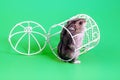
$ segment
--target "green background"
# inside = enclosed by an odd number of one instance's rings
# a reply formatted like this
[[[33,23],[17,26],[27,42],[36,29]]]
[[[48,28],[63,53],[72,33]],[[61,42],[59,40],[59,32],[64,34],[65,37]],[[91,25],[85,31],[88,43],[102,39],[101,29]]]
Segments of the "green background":
[[[0,0],[0,80],[120,80],[120,28],[120,1],[118,0]],[[52,53],[48,45],[42,53],[43,54],[39,54],[32,56],[27,56],[21,55],[14,51],[11,47],[8,41],[8,36],[10,31],[14,25],[22,21],[30,20],[35,21],[39,23],[48,31],[49,27],[53,25],[54,24],[59,23],[75,15],[80,13],[84,13],[89,15],[90,16],[96,21],[99,26],[101,33],[101,40],[98,46],[85,54],[80,56],[81,64],[71,64],[62,62],[57,59]]]

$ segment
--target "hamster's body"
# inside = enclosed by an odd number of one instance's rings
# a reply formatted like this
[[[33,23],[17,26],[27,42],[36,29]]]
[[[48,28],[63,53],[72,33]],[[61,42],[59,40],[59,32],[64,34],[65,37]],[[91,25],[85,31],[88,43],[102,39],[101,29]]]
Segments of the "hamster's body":
[[[85,27],[86,22],[85,19],[79,18],[76,19],[68,21],[65,27],[69,30],[69,32],[65,29],[63,27],[62,33],[61,31],[60,42],[58,46],[58,56],[62,59],[66,61],[68,60],[68,62],[77,63],[81,62],[77,60],[77,59],[80,54],[80,53],[81,52],[77,51],[74,50],[80,47],[81,47],[83,38],[84,37]],[[74,38],[72,39],[71,35],[74,36],[72,37]],[[70,36],[70,32],[71,34]],[[74,41],[72,40],[75,39],[74,40]],[[75,44],[74,42],[75,41]]]

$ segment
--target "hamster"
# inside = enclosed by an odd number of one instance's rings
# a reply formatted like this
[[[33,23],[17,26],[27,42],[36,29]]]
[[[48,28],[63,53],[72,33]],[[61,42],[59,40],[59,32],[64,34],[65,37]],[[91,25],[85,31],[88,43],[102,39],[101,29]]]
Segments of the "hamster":
[[[73,38],[72,40],[71,34],[70,36],[69,32],[65,29],[63,28],[61,33],[60,36],[60,41],[57,48],[59,49],[57,49],[58,55],[61,59],[62,59],[66,61],[68,60],[68,62],[73,63],[80,63],[79,59],[78,61],[78,56],[80,55],[80,51],[79,50],[75,52],[75,49],[79,48],[80,46],[81,48],[83,37],[84,39],[85,28],[86,24],[86,20],[82,18],[78,18],[68,21],[66,25],[65,26],[70,32],[72,34]],[[75,41],[75,45],[73,40],[74,38]]]

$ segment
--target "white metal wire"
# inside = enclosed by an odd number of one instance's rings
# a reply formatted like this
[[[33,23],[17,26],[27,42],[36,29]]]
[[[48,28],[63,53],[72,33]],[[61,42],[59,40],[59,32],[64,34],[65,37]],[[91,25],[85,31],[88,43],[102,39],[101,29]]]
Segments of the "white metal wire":
[[[36,22],[32,21],[23,21],[25,22],[21,22],[15,25],[10,32],[9,36],[8,40],[9,39],[10,44],[15,51],[21,54],[26,55],[32,55],[40,53],[45,47],[47,42],[45,41],[45,43],[43,47],[42,48],[39,42],[35,36],[33,35],[35,34],[39,35],[45,38],[45,40],[47,40],[47,39],[46,35],[45,37],[46,31],[41,25]],[[28,47],[26,47],[28,51],[27,52],[19,51],[17,48],[19,44],[21,41],[25,36],[28,36],[28,42],[27,40],[28,44]],[[30,50],[31,52],[30,46],[31,48],[31,44],[30,40],[31,42],[31,37],[35,40],[39,48],[39,50],[31,53]],[[12,40],[13,37],[18,35],[21,34],[22,32],[23,34],[18,40],[15,46],[13,45],[14,41],[13,43]],[[14,32],[15,29],[18,28],[19,27],[23,28],[23,31]],[[41,33],[34,30],[35,28],[39,28],[45,33]],[[33,24],[37,26],[32,26],[29,24]],[[27,26],[22,25],[24,24],[27,24]],[[24,46],[24,43],[23,44]]]

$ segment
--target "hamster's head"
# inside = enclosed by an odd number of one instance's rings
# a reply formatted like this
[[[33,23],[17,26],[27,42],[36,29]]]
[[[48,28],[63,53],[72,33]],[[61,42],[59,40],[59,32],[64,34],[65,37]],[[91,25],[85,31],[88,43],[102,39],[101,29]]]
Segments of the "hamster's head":
[[[86,20],[82,18],[78,18],[71,20],[67,22],[67,26],[66,26],[69,31],[70,31],[72,35],[75,35],[83,32],[85,28],[86,24]]]

